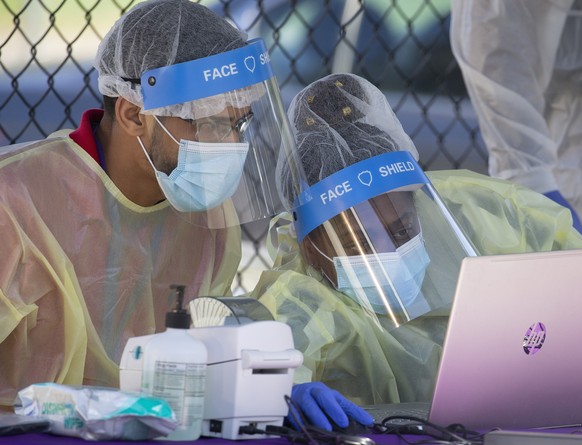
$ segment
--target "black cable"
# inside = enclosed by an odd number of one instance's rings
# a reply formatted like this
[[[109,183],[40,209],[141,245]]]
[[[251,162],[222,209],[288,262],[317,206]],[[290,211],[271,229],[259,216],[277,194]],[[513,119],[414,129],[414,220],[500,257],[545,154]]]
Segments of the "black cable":
[[[380,434],[397,434],[400,438],[408,443],[412,443],[402,436],[415,434],[428,436],[439,441],[441,443],[471,445],[482,444],[484,434],[469,430],[461,424],[454,424],[444,427],[430,422],[425,419],[413,416],[391,416],[383,419],[380,424],[375,424],[375,430]],[[400,425],[396,423],[389,423],[396,421],[401,421],[404,420],[412,422]],[[422,443],[425,441],[417,441],[413,443]]]
[[[260,434],[267,434],[266,430],[263,430],[256,427],[256,425],[247,425],[239,427],[239,434],[251,435]]]
[[[370,432],[377,434],[396,434],[404,443],[418,445],[425,443],[436,443],[463,445],[478,445],[483,443],[484,434],[470,430],[461,424],[453,424],[446,427],[432,423],[422,418],[411,416],[391,416],[383,419],[381,423],[375,423]],[[313,426],[306,420],[301,411],[289,396],[285,396],[285,400],[289,408],[289,417],[300,430],[285,427],[267,426],[264,433],[285,437],[290,441],[296,443],[305,443],[309,445],[376,445],[373,441],[366,437],[352,436],[333,431],[329,431]],[[432,439],[420,439],[416,441],[411,441],[404,435],[421,435]],[[390,421],[410,421],[405,424],[390,423]]]
[[[303,434],[309,445],[318,445],[318,442],[312,437],[310,433],[305,426],[308,423],[302,414],[301,410],[297,407],[291,397],[285,394],[285,400],[289,408],[289,417],[292,418],[295,423],[300,429]]]

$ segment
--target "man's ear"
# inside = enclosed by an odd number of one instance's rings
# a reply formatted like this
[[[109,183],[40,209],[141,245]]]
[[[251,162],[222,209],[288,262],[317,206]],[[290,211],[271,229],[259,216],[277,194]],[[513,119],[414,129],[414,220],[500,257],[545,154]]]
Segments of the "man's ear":
[[[146,131],[145,118],[144,114],[140,114],[141,108],[121,97],[119,97],[116,102],[115,107],[116,120],[119,126],[130,136],[144,136]]]

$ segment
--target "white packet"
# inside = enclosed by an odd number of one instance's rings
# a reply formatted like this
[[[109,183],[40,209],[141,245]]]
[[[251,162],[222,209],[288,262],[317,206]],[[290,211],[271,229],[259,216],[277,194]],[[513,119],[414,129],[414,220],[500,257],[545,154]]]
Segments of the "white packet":
[[[106,440],[110,439],[127,440],[145,440],[167,435],[177,428],[177,421],[171,408],[164,400],[135,393],[124,392],[110,388],[82,386],[70,386],[53,383],[32,384],[19,392],[15,404],[15,414],[29,416],[43,416],[51,422],[50,433],[59,435],[79,437],[88,440]]]

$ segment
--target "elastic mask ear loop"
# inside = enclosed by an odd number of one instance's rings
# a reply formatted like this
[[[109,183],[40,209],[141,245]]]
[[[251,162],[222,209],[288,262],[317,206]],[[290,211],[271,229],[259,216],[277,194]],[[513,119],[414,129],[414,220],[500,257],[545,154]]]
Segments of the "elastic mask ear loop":
[[[422,236],[422,232],[418,232],[420,233],[401,246],[396,249],[397,252],[402,256],[415,249],[419,246],[418,245],[424,244],[424,240]]]
[[[153,115],[153,116],[156,121],[160,126],[173,141],[179,146],[180,146],[180,141],[179,143],[176,139],[167,129],[161,122],[156,115]]]
[[[155,173],[157,170],[154,165],[141,139],[140,136],[137,136],[137,138],[138,142],[142,149],[148,161],[152,167]]]
[[[157,170],[144,145],[140,137],[141,136],[137,136],[138,141],[148,161],[152,167],[155,172],[157,172]],[[153,115],[153,117],[160,126],[173,141],[179,146],[180,144],[174,137],[161,122],[156,115]]]
[[[320,255],[321,255],[326,259],[331,262],[334,266],[335,268],[335,264],[333,260],[316,246],[310,238],[306,238]],[[326,274],[324,270],[319,270],[319,273],[329,281],[329,283],[334,283],[334,281]]]
[[[333,264],[334,264],[334,262],[332,258],[331,258],[319,249],[313,242],[310,238],[306,238],[317,251],[318,253],[324,257]]]

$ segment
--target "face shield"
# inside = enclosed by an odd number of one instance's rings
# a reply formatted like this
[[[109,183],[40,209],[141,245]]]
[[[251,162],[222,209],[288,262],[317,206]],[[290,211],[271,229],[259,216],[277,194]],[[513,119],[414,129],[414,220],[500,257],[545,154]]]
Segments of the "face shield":
[[[334,287],[355,301],[377,322],[385,327],[394,328],[425,314],[447,308],[452,301],[458,272],[462,258],[469,255],[475,255],[475,251],[460,229],[410,152],[397,151],[378,155],[351,165],[302,190],[297,197],[294,213],[297,238],[307,263],[325,276]]]
[[[158,171],[149,156],[159,183],[166,197],[183,218],[200,221],[199,212],[207,212],[206,226],[220,228],[249,222],[273,216],[283,210],[275,184],[275,168],[280,150],[291,151],[293,144],[275,77],[272,72],[268,53],[261,39],[257,39],[240,48],[215,55],[146,71],[141,78],[144,114],[152,114],[161,128],[179,147],[177,165],[170,171]]]

